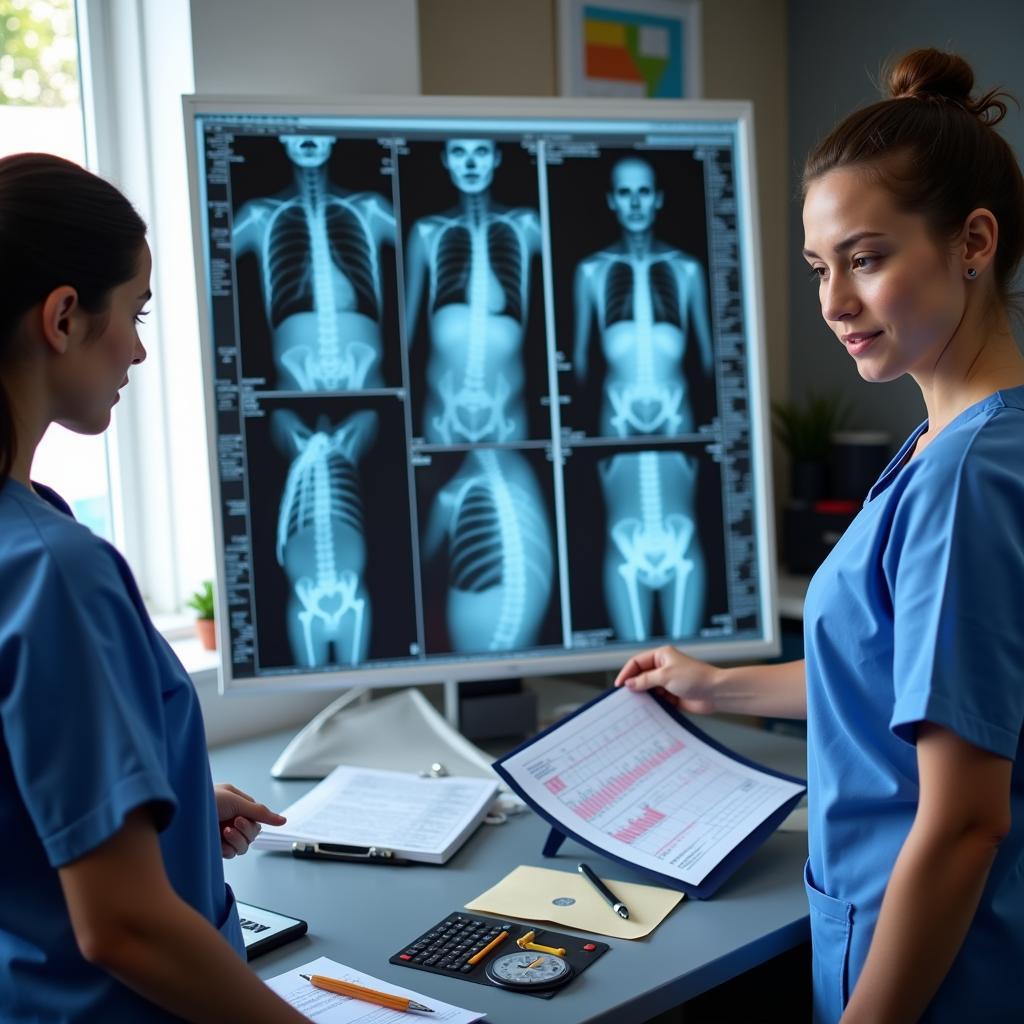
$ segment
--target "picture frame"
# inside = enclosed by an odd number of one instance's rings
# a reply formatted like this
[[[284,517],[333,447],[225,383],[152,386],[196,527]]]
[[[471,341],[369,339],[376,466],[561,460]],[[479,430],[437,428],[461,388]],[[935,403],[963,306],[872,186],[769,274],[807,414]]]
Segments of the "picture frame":
[[[559,0],[559,74],[561,95],[576,96],[685,99],[699,98],[702,90],[700,0]]]

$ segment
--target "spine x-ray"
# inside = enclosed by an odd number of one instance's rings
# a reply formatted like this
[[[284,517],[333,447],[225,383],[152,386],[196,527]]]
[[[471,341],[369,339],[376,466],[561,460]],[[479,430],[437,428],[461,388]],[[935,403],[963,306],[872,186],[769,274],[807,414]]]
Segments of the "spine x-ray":
[[[284,136],[280,140],[294,167],[293,186],[277,196],[251,200],[235,216],[232,241],[236,258],[252,252],[257,257],[266,321],[271,328],[278,389],[305,391],[350,391],[381,385],[382,334],[381,247],[395,244],[395,218],[389,202],[375,192],[348,193],[329,182],[326,165],[335,141],[330,136]]]
[[[357,665],[366,658],[372,609],[363,580],[366,561],[364,514],[359,475],[361,461],[376,434],[377,418],[373,412],[359,411],[337,425],[320,420],[312,430],[290,411],[278,410],[273,415],[272,429],[277,446],[292,459],[278,513],[276,556],[291,583],[292,593],[287,612],[287,629],[296,664],[309,668],[331,664]]]

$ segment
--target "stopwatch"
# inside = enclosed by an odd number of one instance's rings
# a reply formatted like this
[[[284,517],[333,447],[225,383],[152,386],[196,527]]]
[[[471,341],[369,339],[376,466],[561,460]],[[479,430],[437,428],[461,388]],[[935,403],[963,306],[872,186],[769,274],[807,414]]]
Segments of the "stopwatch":
[[[524,951],[501,955],[488,963],[485,972],[487,978],[498,986],[516,989],[541,990],[557,987],[570,980],[574,973],[574,968],[566,959],[549,953]]]

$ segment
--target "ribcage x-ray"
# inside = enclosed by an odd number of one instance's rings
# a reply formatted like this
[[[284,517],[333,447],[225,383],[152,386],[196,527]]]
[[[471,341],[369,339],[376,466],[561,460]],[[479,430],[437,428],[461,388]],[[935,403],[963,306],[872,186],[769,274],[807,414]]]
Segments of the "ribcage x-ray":
[[[604,586],[606,603],[617,639],[641,642],[652,638],[653,607],[657,598],[663,632],[672,637],[693,636],[702,621],[705,601],[705,564],[696,528],[696,460],[676,451],[643,451],[615,455],[598,463],[607,514],[607,538],[604,560]]]
[[[452,650],[463,652],[494,652],[514,650],[537,644],[554,585],[554,552],[548,509],[527,460],[518,452],[483,448],[466,453],[458,469],[434,498],[421,545],[426,559],[443,558],[446,565],[446,623]]]
[[[347,192],[328,180],[327,161],[335,142],[334,137],[313,135],[282,135],[280,140],[293,166],[293,186],[275,196],[250,200],[235,215],[232,239],[236,259],[252,252],[257,258],[266,320],[271,330],[278,389],[307,391],[351,391],[382,385],[382,290],[381,247],[395,245],[395,220],[390,204],[376,192]]]
[[[336,425],[321,419],[312,430],[291,410],[274,411],[271,427],[277,448],[292,458],[279,508],[276,555],[293,588],[287,608],[287,631],[296,664],[310,668],[330,664],[356,665],[366,657],[371,627],[371,606],[363,580],[366,562],[365,525],[359,473],[360,462],[377,433],[377,415],[371,411],[358,411]]]
[[[588,432],[611,438],[642,436],[674,436],[692,432],[697,425],[694,412],[695,398],[704,398],[699,392],[712,388],[712,346],[705,269],[700,260],[659,236],[659,215],[666,201],[651,162],[637,155],[626,155],[612,163],[602,198],[595,189],[591,197],[609,210],[618,228],[618,239],[580,258],[573,273],[573,364],[579,395],[577,407],[598,406],[597,424],[580,423]]]
[[[491,183],[501,162],[501,151],[492,140],[467,138],[447,141],[440,156],[458,196],[455,208],[419,219],[410,230],[406,255],[407,333],[414,340],[424,302],[428,337],[427,392],[421,431],[426,442],[443,444],[514,441],[528,437],[524,390],[523,343],[529,303],[530,265],[540,246],[539,218],[535,209],[504,209],[490,198]]]

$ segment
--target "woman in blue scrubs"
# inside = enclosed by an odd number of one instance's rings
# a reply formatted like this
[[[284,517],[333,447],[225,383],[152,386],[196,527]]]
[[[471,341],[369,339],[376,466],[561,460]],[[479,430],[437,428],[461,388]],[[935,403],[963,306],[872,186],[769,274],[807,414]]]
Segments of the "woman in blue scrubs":
[[[37,444],[53,421],[88,435],[103,432],[131,367],[146,358],[135,328],[150,298],[150,257],[142,222],[125,198],[106,182],[57,157],[27,154],[0,159],[0,835],[4,849],[0,874],[0,1020],[6,1022],[299,1021],[307,1019],[275,996],[246,966],[238,916],[223,874],[222,858],[244,853],[262,822],[280,824],[284,819],[230,786],[212,786],[199,705],[190,678],[151,624],[128,566],[115,549],[75,522],[63,500],[28,475]]]
[[[909,374],[920,388],[928,413],[872,488],[860,513],[813,578],[805,605],[805,662],[721,670],[664,647],[630,660],[615,682],[635,689],[660,688],[690,712],[726,711],[808,719],[809,856],[805,877],[812,925],[814,1020],[825,1022],[1020,1022],[1024,1017],[1019,975],[1024,964],[1024,625],[1019,594],[1024,583],[1024,362],[1010,332],[1009,291],[1024,248],[1024,183],[1013,153],[994,128],[1006,110],[998,94],[972,96],[973,72],[959,57],[927,49],[906,55],[890,72],[888,98],[851,115],[809,156],[804,173],[804,255],[817,284],[822,315],[865,381],[884,382]]]

